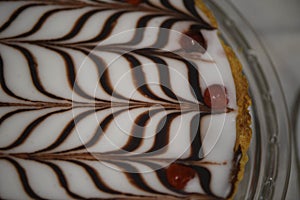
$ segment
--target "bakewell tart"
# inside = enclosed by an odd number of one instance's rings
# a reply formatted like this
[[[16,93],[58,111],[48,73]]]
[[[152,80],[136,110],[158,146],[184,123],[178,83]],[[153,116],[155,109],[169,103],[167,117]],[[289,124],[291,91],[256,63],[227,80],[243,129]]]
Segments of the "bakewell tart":
[[[239,182],[242,178],[247,160],[246,152],[251,138],[248,87],[239,62],[230,48],[219,39],[216,20],[203,2],[194,0],[58,0],[0,1],[0,68],[1,72],[0,121],[0,199],[230,199],[234,197]]]

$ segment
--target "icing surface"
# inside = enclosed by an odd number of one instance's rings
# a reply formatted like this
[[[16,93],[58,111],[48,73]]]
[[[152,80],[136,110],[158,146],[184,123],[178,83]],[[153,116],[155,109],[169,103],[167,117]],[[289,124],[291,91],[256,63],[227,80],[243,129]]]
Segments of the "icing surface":
[[[231,191],[235,141],[236,137],[236,91],[230,67],[221,44],[217,36],[217,30],[208,23],[204,13],[197,9],[192,0],[147,0],[132,4],[126,1],[105,0],[47,1],[29,0],[31,1],[0,1],[0,76],[1,81],[0,112],[0,198],[9,199],[37,198],[35,199],[99,198],[160,197],[164,195],[175,197],[197,196],[202,197],[226,198]],[[166,170],[171,163],[182,164],[195,171],[195,176],[180,190],[171,186],[166,177]],[[224,110],[215,110],[205,104],[203,97],[205,90],[212,85],[222,85],[226,90],[228,102]],[[197,30],[197,36],[186,34]],[[199,46],[188,47],[195,44]]]

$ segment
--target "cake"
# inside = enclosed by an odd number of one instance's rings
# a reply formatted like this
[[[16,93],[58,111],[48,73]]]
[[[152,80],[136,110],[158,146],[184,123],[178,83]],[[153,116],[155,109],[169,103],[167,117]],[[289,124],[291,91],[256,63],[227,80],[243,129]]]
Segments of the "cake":
[[[70,0],[23,1],[0,1],[0,65],[1,75],[0,117],[0,199],[7,199],[229,199],[233,198],[244,172],[251,135],[249,111],[250,101],[247,82],[242,72],[241,65],[232,50],[219,38],[216,20],[203,2],[190,0]]]

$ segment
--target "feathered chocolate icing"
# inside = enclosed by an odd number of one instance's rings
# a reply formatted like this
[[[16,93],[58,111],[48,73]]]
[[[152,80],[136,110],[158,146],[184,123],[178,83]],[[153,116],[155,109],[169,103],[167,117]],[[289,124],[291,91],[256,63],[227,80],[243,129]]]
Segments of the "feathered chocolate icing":
[[[234,157],[236,105],[235,89],[230,67],[215,30],[207,21],[205,17],[190,0],[172,1],[168,0],[122,1],[105,0],[47,1],[0,1],[0,69],[1,86],[0,109],[1,113],[0,126],[0,198],[11,198],[57,199],[160,197],[166,194],[169,198],[194,196],[204,198],[224,198],[229,194],[232,187],[231,178]],[[178,163],[193,170],[195,174],[182,189],[174,188],[167,177],[167,169],[173,163]],[[204,92],[213,85],[222,85],[226,90],[226,102],[217,108],[206,103]],[[218,92],[213,98],[220,96]]]

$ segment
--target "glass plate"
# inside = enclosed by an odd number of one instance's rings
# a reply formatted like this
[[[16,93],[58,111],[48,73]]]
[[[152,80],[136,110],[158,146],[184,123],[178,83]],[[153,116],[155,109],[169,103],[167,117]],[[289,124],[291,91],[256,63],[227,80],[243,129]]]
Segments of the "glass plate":
[[[236,199],[284,199],[286,195],[290,173],[291,161],[291,136],[285,100],[277,75],[274,69],[273,64],[260,41],[248,23],[231,3],[227,1],[213,0],[204,0],[208,7],[212,10],[218,21],[221,36],[227,44],[233,48],[241,62],[243,66],[243,70],[248,79],[250,88],[250,93],[253,103],[251,110],[252,114],[253,137],[251,142],[251,146],[248,153],[249,157],[249,161],[246,167],[243,181],[240,183]]]

